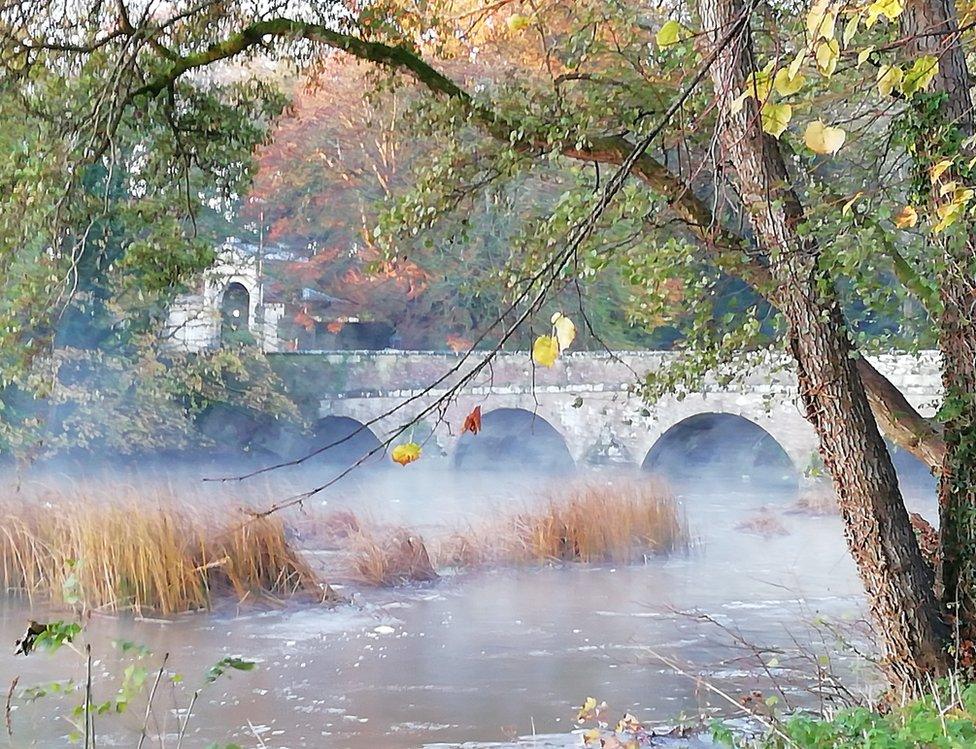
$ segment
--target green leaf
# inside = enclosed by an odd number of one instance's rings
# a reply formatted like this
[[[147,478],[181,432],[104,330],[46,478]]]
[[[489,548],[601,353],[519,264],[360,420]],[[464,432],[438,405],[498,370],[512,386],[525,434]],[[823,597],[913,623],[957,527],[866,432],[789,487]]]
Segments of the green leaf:
[[[910,69],[904,73],[901,87],[904,94],[910,96],[919,91],[925,90],[933,81],[939,70],[939,59],[932,55],[925,55],[918,58]]]
[[[665,49],[678,43],[689,36],[690,32],[679,22],[675,20],[668,20],[657,32],[655,36],[655,41],[660,49]]]
[[[224,657],[208,669],[205,680],[209,683],[213,683],[225,673],[229,669],[241,671],[251,671],[256,667],[256,663],[252,661],[248,661],[238,657]]]
[[[762,126],[763,130],[778,139],[786,129],[792,117],[792,108],[789,104],[781,103],[779,104],[767,101],[762,108],[761,113]]]

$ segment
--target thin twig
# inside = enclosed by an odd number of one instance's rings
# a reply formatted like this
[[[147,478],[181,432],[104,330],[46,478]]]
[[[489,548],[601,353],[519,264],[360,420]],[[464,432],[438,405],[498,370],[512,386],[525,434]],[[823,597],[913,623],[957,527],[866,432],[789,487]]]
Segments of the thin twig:
[[[94,725],[93,716],[91,715],[92,695],[92,665],[91,644],[86,644],[87,667],[86,672],[86,686],[84,710],[85,726],[85,749],[95,749]]]
[[[12,701],[16,686],[18,684],[20,676],[18,675],[13,678],[6,696],[5,707],[5,723],[8,736],[12,737],[13,733],[12,728]]]
[[[680,675],[684,676],[702,685],[707,689],[731,704],[741,711],[746,712],[783,740],[790,746],[800,749],[798,744],[778,727],[775,718],[765,716],[751,709],[737,700],[726,692],[699,675],[691,674],[674,661],[662,655],[648,646],[646,650],[653,656]]]
[[[147,736],[149,722],[152,712],[152,707],[155,695],[169,657],[169,652],[164,654],[161,665],[149,694],[144,721],[137,749],[142,749],[145,740]]]
[[[179,733],[176,749],[181,749],[183,744],[183,740],[186,732],[193,708],[200,694],[200,690],[196,690],[193,695],[190,702]]]

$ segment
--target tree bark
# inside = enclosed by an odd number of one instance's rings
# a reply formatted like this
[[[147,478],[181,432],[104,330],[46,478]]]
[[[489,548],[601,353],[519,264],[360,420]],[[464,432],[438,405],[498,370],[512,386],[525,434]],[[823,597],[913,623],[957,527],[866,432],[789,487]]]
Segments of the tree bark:
[[[976,226],[967,215],[960,232],[939,237],[944,260],[938,283],[942,309],[939,319],[939,343],[943,361],[945,451],[939,488],[940,512],[940,561],[938,587],[946,610],[955,618],[962,648],[972,654],[976,637]],[[943,158],[957,159],[947,178],[957,179],[957,165],[974,155],[958,148],[961,141],[975,132],[970,87],[971,81],[952,0],[910,0],[902,15],[902,32],[910,40],[907,49],[911,56],[934,55],[940,62],[931,90],[945,94],[939,110],[940,128],[921,131],[918,141],[916,168],[924,173],[930,165]],[[934,210],[945,199],[934,185],[929,206]]]
[[[817,432],[821,457],[833,479],[845,525],[845,535],[867,594],[888,677],[893,685],[916,694],[924,689],[930,676],[944,672],[944,630],[933,588],[933,574],[924,562],[900,493],[894,468],[873,416],[852,353],[852,346],[832,281],[819,268],[819,249],[812,239],[797,232],[806,216],[796,194],[790,187],[786,167],[777,142],[761,130],[759,110],[752,98],[738,114],[731,113],[731,104],[742,89],[746,76],[754,69],[747,25],[742,35],[718,56],[711,72],[719,110],[718,135],[753,228],[768,257],[769,271],[775,283],[773,298],[787,322],[788,347],[796,361],[800,390],[807,417]],[[744,12],[743,0],[700,0],[705,40],[713,49],[724,33]]]

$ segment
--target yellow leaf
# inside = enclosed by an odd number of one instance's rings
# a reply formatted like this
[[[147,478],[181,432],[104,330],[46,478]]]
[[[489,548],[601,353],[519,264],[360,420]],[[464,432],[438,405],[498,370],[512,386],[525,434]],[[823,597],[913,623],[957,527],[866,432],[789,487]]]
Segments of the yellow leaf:
[[[946,170],[952,166],[953,162],[951,159],[944,159],[932,166],[930,170],[930,178],[932,183],[934,184]]]
[[[846,133],[842,128],[827,126],[820,119],[808,124],[804,136],[804,140],[808,148],[818,154],[834,154],[842,147],[846,139]]]
[[[912,67],[904,73],[902,84],[902,92],[909,97],[918,91],[926,89],[938,73],[939,67],[938,59],[931,55],[926,55],[916,59]]]
[[[879,92],[884,96],[888,96],[899,89],[903,77],[903,73],[900,67],[896,65],[886,65],[879,69],[877,79],[877,84]]]
[[[682,24],[675,20],[669,20],[658,30],[655,36],[655,41],[660,49],[664,49],[680,42],[688,36],[688,31]]]
[[[587,697],[577,716],[577,722],[582,722],[587,720],[592,717],[597,708],[597,703],[595,698],[591,697]]]
[[[857,60],[857,65],[859,66],[868,60],[871,54],[876,49],[872,46],[868,46],[860,52],[859,52]]]
[[[969,188],[956,188],[950,201],[941,204],[937,206],[936,211],[939,220],[933,227],[933,232],[939,232],[943,231],[954,223],[965,211],[967,205],[972,199],[974,195],[974,191]]]
[[[937,233],[943,231],[954,223],[963,212],[964,204],[952,202],[941,204],[936,208],[936,212],[940,220],[934,225],[932,230]]]
[[[404,466],[419,459],[422,451],[420,445],[414,442],[398,444],[391,452],[391,459],[402,466]]]
[[[516,32],[522,31],[530,25],[530,18],[524,15],[519,14],[515,14],[508,17],[506,21],[509,30]]]
[[[852,212],[853,206],[859,198],[863,195],[863,191],[859,191],[847,201],[845,203],[842,208],[842,215],[845,216],[849,215]]]
[[[806,49],[800,49],[788,67],[788,74],[790,78],[796,78],[799,72],[799,70],[806,56]]]
[[[820,38],[830,39],[834,36],[837,11],[831,7],[831,0],[817,0],[807,14],[806,21],[809,38],[812,42]]]
[[[836,39],[830,39],[829,41],[821,42],[816,48],[815,55],[818,71],[823,75],[828,78],[832,75],[836,68],[840,52],[838,43]]]
[[[796,93],[800,91],[805,83],[805,77],[801,74],[792,75],[787,68],[780,68],[776,73],[774,80],[774,89],[782,96],[788,96]]]
[[[854,13],[849,19],[845,25],[843,35],[843,42],[845,47],[848,47],[851,43],[857,31],[861,17],[861,13]]]
[[[554,336],[557,342],[560,353],[568,349],[573,342],[576,336],[576,326],[570,319],[558,311],[552,316],[551,320],[553,327]]]
[[[742,96],[746,98],[755,97],[760,104],[768,99],[772,86],[772,73],[774,62],[770,61],[762,70],[753,72],[744,80]]]
[[[532,357],[535,362],[541,366],[550,367],[554,365],[559,353],[559,344],[556,338],[552,336],[544,335],[546,336],[539,336],[534,343],[532,350]]]
[[[761,112],[762,127],[764,131],[772,135],[778,139],[787,127],[792,117],[792,107],[788,104],[777,104],[767,101],[763,106]]]
[[[918,222],[918,212],[910,205],[905,205],[898,214],[894,217],[894,223],[897,228],[902,229],[911,228],[916,226]]]
[[[939,190],[939,195],[944,196],[951,192],[955,192],[958,187],[958,182],[954,180],[946,183],[941,186]]]
[[[738,114],[742,109],[747,99],[751,96],[744,92],[735,98],[730,105],[730,112],[734,115]]]
[[[618,723],[615,728],[615,733],[634,732],[638,731],[643,727],[640,721],[633,715],[629,713],[625,713]]]
[[[895,20],[904,10],[901,0],[876,0],[867,7],[867,15],[866,24],[867,28],[871,28],[879,17],[883,16],[889,20]]]

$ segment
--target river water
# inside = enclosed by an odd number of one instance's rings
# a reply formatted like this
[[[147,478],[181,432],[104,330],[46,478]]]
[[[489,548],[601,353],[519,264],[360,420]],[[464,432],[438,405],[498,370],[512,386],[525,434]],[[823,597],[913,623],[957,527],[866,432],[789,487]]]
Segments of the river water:
[[[588,695],[608,702],[610,721],[627,711],[650,723],[670,724],[703,716],[736,714],[735,706],[704,685],[705,680],[735,701],[755,688],[767,698],[781,688],[780,704],[816,706],[814,670],[818,653],[832,653],[831,666],[851,688],[871,689],[873,675],[837,643],[858,636],[864,604],[837,515],[811,516],[792,512],[789,491],[753,488],[730,479],[677,491],[697,542],[690,553],[630,566],[567,566],[479,571],[443,578],[435,584],[394,589],[344,589],[353,601],[337,608],[294,606],[272,611],[241,610],[183,616],[166,622],[95,616],[86,630],[95,655],[94,698],[108,698],[121,667],[114,639],[141,642],[153,652],[144,662],[157,665],[164,652],[184,682],[161,687],[154,726],[173,747],[182,710],[210,664],[227,655],[258,661],[254,671],[232,672],[204,689],[193,710],[184,747],[234,743],[247,747],[347,747],[351,749],[416,747],[579,746],[575,713]],[[431,528],[473,519],[525,504],[527,492],[495,476],[433,476],[405,488],[403,474],[389,472],[365,489],[313,499]],[[50,614],[7,599],[0,607],[0,688],[19,676],[19,688],[54,679],[84,679],[84,660],[69,650],[15,658],[10,647],[30,617],[42,619]],[[32,704],[14,703],[10,746],[66,747],[69,724],[51,718],[80,700],[47,696]],[[144,708],[99,718],[99,746],[134,746]]]

